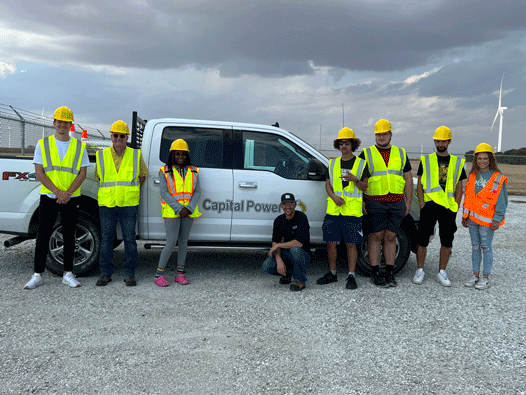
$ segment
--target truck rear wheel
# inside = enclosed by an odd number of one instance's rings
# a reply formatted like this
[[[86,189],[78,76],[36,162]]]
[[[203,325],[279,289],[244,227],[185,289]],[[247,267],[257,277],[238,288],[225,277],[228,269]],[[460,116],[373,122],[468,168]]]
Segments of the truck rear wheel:
[[[396,245],[395,267],[394,269],[395,273],[399,272],[405,265],[410,256],[411,248],[410,240],[405,230],[402,227],[397,234]],[[365,237],[363,242],[358,248],[357,269],[363,274],[369,276],[371,275],[371,269],[368,248],[368,237]],[[380,266],[385,265],[385,259],[382,252]]]
[[[86,275],[96,270],[99,265],[98,260],[100,248],[100,230],[96,221],[88,214],[84,212],[80,212],[77,224],[75,239],[75,250],[73,271],[77,276]],[[64,251],[62,233],[62,227],[59,223],[54,230],[49,242],[49,251],[46,266],[51,272],[58,275],[62,275],[64,267],[63,256]]]

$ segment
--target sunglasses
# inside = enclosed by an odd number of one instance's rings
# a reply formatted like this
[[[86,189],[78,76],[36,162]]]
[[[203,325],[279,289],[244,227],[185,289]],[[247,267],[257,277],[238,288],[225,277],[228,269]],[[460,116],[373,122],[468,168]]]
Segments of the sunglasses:
[[[117,139],[120,138],[122,139],[128,137],[126,136],[128,135],[124,134],[113,133],[112,136]]]
[[[340,141],[339,144],[340,146],[344,145],[349,146],[347,145],[351,145],[351,141]]]

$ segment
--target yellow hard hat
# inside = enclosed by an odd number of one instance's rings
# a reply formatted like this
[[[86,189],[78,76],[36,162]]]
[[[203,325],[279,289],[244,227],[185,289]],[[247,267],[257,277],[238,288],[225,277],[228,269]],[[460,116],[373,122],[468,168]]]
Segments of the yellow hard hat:
[[[452,139],[452,135],[451,131],[448,127],[444,126],[441,126],[435,130],[435,133],[433,137],[434,140],[448,140]]]
[[[128,125],[123,121],[122,120],[118,120],[112,124],[110,131],[110,133],[119,133],[128,135],[130,134]]]
[[[187,142],[182,139],[177,139],[171,144],[170,151],[180,150],[183,151],[190,151]]]
[[[480,153],[483,152],[491,152],[494,156],[494,152],[492,148],[489,144],[485,143],[480,143],[476,148],[474,152],[474,154]]]
[[[74,120],[73,113],[69,108],[65,106],[61,106],[55,110],[53,117],[54,119],[67,122],[73,122]]]
[[[337,139],[339,140],[342,139],[354,139],[356,138],[355,133],[353,130],[347,127],[344,127],[339,131]]]
[[[374,133],[376,134],[379,133],[383,133],[388,132],[392,130],[392,126],[391,126],[390,122],[384,119],[380,119],[375,125]]]

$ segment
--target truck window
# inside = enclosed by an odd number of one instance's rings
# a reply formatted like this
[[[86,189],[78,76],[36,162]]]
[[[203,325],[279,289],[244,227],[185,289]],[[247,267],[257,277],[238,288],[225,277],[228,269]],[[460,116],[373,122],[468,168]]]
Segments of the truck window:
[[[257,132],[243,131],[243,142],[244,164],[243,168],[249,170],[256,170],[269,171],[287,179],[308,179],[308,167],[309,161],[314,160],[312,156],[294,143],[278,135]]]
[[[194,166],[206,168],[222,168],[223,158],[223,140],[224,130],[218,129],[191,127],[184,127],[168,126],[163,129],[159,158],[165,164],[169,156],[169,149],[173,141],[177,139],[182,139],[186,141],[189,146],[191,162]]]

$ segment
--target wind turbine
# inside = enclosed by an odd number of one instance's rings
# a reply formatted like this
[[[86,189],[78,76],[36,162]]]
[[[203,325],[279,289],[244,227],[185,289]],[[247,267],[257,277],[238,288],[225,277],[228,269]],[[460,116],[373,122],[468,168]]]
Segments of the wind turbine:
[[[502,91],[502,85],[503,81],[504,73],[501,79],[500,91],[499,96],[499,103],[496,115],[493,122],[491,130],[491,132],[498,117],[500,113],[499,132],[498,141],[497,152],[501,152],[502,138],[503,113],[503,111],[507,109],[507,107],[502,107],[501,105]]]

